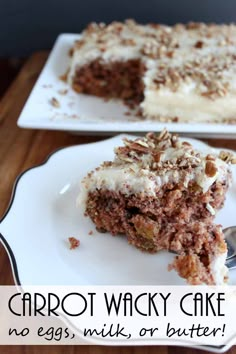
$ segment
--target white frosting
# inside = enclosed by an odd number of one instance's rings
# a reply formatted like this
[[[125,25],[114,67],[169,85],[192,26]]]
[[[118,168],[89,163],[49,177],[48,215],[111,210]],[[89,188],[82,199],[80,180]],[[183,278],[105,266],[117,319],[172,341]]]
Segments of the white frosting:
[[[145,99],[141,104],[145,116],[149,118],[154,118],[158,116],[165,118],[170,118],[178,117],[178,122],[188,122],[190,121],[195,123],[200,122],[213,122],[217,121],[219,122],[228,118],[230,119],[236,116],[236,99],[234,95],[230,94],[225,97],[212,101],[195,93],[173,92],[165,88],[158,91],[147,89],[145,93]]]
[[[228,269],[225,265],[226,258],[227,256],[227,252],[225,252],[215,257],[211,262],[210,266],[210,270],[214,280],[215,285],[224,285],[225,283],[225,278],[226,278],[228,273]]]
[[[117,192],[121,192],[127,195],[134,194],[153,196],[155,196],[162,186],[170,182],[173,183],[183,182],[186,188],[191,181],[195,181],[202,189],[205,194],[215,181],[224,182],[228,177],[229,167],[225,162],[218,158],[214,162],[217,168],[216,174],[212,177],[207,176],[205,172],[206,158],[205,160],[206,155],[200,153],[200,157],[193,157],[185,148],[167,148],[161,156],[161,162],[167,161],[175,163],[178,157],[183,156],[186,158],[190,157],[195,158],[200,162],[198,166],[191,169],[191,172],[186,173],[185,169],[170,169],[160,173],[157,171],[150,170],[148,167],[152,158],[151,154],[144,154],[142,157],[142,168],[135,162],[125,163],[117,157],[111,165],[112,166],[101,166],[84,178],[81,184],[79,197],[78,200],[79,203],[85,203],[87,198],[87,194],[97,189],[102,189]]]

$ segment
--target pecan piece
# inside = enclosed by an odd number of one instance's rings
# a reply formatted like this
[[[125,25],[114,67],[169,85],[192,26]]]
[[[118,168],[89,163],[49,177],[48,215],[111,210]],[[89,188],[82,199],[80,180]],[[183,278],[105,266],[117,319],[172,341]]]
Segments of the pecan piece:
[[[56,108],[59,108],[60,106],[60,102],[54,97],[52,97],[50,101],[51,105]]]
[[[153,160],[158,163],[159,162],[161,161],[161,156],[163,152],[164,151],[156,151],[158,152],[154,152],[153,155]]]
[[[206,161],[205,170],[205,174],[209,177],[214,177],[217,172],[218,168],[217,170],[216,164],[213,161],[209,160]]]
[[[206,156],[206,160],[211,161],[215,161],[215,157],[213,155],[209,154]]]
[[[202,48],[204,44],[202,40],[201,42],[200,40],[196,42],[194,46],[195,48],[200,49]]]
[[[236,164],[236,156],[232,153],[228,151],[221,151],[219,155],[219,158],[227,163]]]
[[[80,241],[74,237],[69,237],[68,240],[70,244],[70,248],[71,250],[79,247],[80,245]]]

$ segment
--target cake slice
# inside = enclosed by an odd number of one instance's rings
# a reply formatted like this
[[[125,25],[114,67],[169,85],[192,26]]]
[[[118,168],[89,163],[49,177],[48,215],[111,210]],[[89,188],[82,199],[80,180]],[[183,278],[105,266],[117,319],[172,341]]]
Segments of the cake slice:
[[[107,98],[120,98],[133,107],[137,107],[144,118],[162,121],[179,122],[218,122],[235,123],[236,111],[236,26],[232,24],[228,25],[220,25],[199,23],[179,24],[172,26],[153,24],[142,25],[130,20],[123,22],[114,22],[108,25],[92,23],[83,31],[80,39],[74,44],[68,75],[68,82],[76,92]]]
[[[156,252],[162,249],[177,252],[178,256],[170,267],[176,269],[180,275],[191,284],[223,284],[226,279],[227,270],[224,264],[227,253],[227,248],[221,226],[214,224],[215,213],[223,206],[226,192],[230,184],[231,178],[230,164],[236,162],[232,154],[223,151],[218,155],[196,151],[189,142],[179,140],[177,136],[169,134],[165,129],[159,136],[150,132],[146,137],[133,140],[125,138],[124,145],[116,148],[114,161],[105,162],[85,177],[82,182],[79,201],[85,205],[85,212],[101,232],[109,232],[113,235],[122,234],[126,236],[129,243],[145,251]]]

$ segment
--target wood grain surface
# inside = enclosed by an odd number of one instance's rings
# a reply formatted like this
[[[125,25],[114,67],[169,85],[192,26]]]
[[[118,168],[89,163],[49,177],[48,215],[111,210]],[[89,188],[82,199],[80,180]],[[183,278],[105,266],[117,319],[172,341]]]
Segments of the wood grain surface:
[[[47,52],[38,52],[31,56],[0,102],[0,219],[3,215],[9,202],[14,182],[18,174],[31,167],[43,162],[51,152],[61,147],[101,140],[101,137],[89,136],[77,136],[64,132],[40,130],[28,130],[18,128],[16,124],[17,119],[26,100],[44,64],[48,54]],[[150,347],[113,347],[83,346],[81,347],[71,346],[3,346],[0,349],[0,353],[8,354],[9,353],[26,354],[30,353],[35,354],[50,354],[63,353],[72,354],[76,353],[115,354],[119,353],[124,354],[194,354],[201,353],[196,349],[176,347]],[[12,273],[8,257],[2,245],[0,243],[0,285],[13,285],[13,280]],[[205,139],[210,145],[231,148],[236,150],[236,140],[215,140]],[[234,347],[227,353],[236,354],[236,347]]]

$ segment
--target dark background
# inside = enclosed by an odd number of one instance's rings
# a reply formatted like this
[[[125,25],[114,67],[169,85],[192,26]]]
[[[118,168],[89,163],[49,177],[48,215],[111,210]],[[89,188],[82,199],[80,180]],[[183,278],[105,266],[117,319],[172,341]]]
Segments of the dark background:
[[[177,22],[199,21],[210,22],[236,22],[236,0],[139,0],[122,0],[118,1],[106,0],[29,0],[0,0],[0,57],[7,57],[11,56],[22,57],[30,55],[33,51],[44,49],[50,49],[58,34],[64,32],[79,33],[87,23],[93,21],[100,21],[109,22],[113,20],[122,20],[126,18],[134,18],[138,21],[143,23],[148,22],[159,22],[169,24],[173,24]]]

